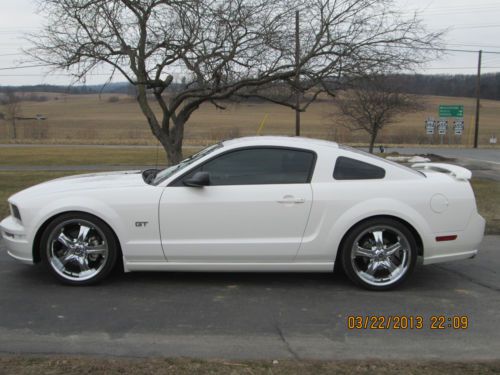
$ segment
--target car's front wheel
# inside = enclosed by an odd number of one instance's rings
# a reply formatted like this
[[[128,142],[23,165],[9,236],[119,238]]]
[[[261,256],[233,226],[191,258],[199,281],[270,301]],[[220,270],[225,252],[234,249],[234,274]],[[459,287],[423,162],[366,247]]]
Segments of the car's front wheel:
[[[61,215],[55,218],[47,227],[41,236],[41,250],[42,260],[52,274],[61,282],[71,285],[87,285],[94,284],[102,280],[109,274],[116,264],[118,249],[118,244],[112,231],[106,223],[92,215],[74,212]]]
[[[417,245],[413,235],[406,226],[395,220],[387,218],[375,218],[361,223],[350,231],[343,243],[342,254],[342,265],[345,272],[352,281],[365,288],[372,290],[386,290],[396,287],[406,280],[415,267],[417,256]]]

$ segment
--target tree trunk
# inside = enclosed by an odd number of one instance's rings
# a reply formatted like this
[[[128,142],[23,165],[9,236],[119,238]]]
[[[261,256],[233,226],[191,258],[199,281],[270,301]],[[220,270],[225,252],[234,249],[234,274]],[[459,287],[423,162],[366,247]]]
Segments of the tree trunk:
[[[171,139],[171,141],[166,144],[165,145],[162,141],[162,145],[166,153],[167,159],[167,164],[170,165],[175,165],[179,163],[179,162],[183,160],[182,144],[182,140],[175,142],[176,141]]]
[[[375,131],[374,130],[371,134],[370,139],[369,153],[373,154],[373,152],[375,141],[377,136],[377,132]]]
[[[182,147],[184,124],[179,118],[174,124],[174,128],[170,129],[169,123],[173,119],[164,112],[162,116],[169,116],[162,119],[161,126],[156,115],[150,106],[148,100],[146,89],[144,85],[137,85],[137,101],[141,109],[147,120],[153,134],[162,145],[167,157],[166,160],[168,165],[174,165],[183,160]]]
[[[17,139],[17,136],[16,121],[14,117],[12,120],[12,139]]]
[[[158,135],[154,133],[157,138],[161,143],[166,153],[168,165],[175,165],[184,159],[183,156],[183,150],[182,150],[184,131],[184,124],[182,119],[177,118],[174,123],[174,127],[170,128],[168,135],[164,128],[159,128]]]

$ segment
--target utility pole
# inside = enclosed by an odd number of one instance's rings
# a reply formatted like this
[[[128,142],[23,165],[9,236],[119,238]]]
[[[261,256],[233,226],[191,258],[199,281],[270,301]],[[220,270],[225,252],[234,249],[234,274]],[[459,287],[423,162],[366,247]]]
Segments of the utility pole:
[[[478,140],[479,126],[480,104],[480,95],[481,73],[481,66],[482,54],[482,50],[479,50],[478,63],[477,75],[476,84],[476,102],[475,123],[474,144],[474,148],[478,148]]]
[[[300,73],[299,75],[300,67],[300,44],[299,33],[300,29],[299,18],[299,12],[297,9],[295,16],[295,24],[296,28],[295,33],[295,55],[296,73],[295,77],[296,95],[296,104],[295,115],[296,115],[295,134],[296,136],[300,136],[300,91],[299,87],[300,83]]]

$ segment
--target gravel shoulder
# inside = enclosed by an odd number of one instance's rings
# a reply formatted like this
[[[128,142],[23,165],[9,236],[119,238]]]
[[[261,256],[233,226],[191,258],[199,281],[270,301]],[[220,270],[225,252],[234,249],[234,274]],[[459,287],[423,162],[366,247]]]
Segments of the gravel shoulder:
[[[173,359],[151,358],[144,359],[130,358],[74,357],[48,356],[40,357],[12,356],[0,357],[0,365],[3,374],[21,375],[42,374],[65,375],[69,373],[119,375],[164,374],[186,375],[199,374],[209,374],[230,375],[245,374],[306,375],[339,374],[402,375],[406,374],[419,375],[440,375],[445,374],[462,375],[479,374],[483,375],[499,373],[500,369],[500,362],[456,362],[386,361],[297,361],[293,360],[277,361],[243,361],[184,359]]]

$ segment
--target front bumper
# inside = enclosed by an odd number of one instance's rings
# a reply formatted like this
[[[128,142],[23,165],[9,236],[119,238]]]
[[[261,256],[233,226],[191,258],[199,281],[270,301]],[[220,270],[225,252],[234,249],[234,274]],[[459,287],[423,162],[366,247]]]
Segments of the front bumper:
[[[8,254],[15,259],[26,264],[33,264],[33,257],[31,245],[27,238],[25,229],[19,221],[12,216],[9,216],[0,222],[0,234],[3,243],[6,248]]]

